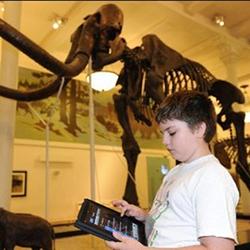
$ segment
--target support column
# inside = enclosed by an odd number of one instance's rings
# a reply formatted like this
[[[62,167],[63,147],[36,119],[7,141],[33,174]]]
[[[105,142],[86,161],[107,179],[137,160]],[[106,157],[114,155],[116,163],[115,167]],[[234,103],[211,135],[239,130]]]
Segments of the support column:
[[[220,55],[219,55],[221,60],[225,66],[226,71],[227,75],[227,79],[226,80],[233,84],[237,86],[238,81],[237,68],[237,61],[239,57],[240,51],[242,48],[237,44],[233,44],[233,42],[228,40],[227,38],[223,36],[219,36],[217,39],[219,50]]]
[[[221,35],[216,38],[217,42],[217,45],[219,49],[219,56],[225,67],[226,71],[226,80],[234,85],[239,88],[239,84],[237,83],[239,82],[237,68],[237,62],[243,49],[243,47],[239,44],[235,43],[231,40],[230,40],[226,37]],[[232,106],[235,112],[244,111],[244,105],[236,103],[235,102]]]
[[[231,82],[232,83],[237,86],[238,81],[237,70],[237,66],[236,64],[238,56],[235,52],[231,51],[229,47],[228,50],[225,54],[221,56],[221,60],[222,60],[225,66],[227,74],[227,81]]]
[[[11,188],[11,178],[13,163],[13,150],[15,126],[16,101],[10,100],[0,97],[0,136],[1,140],[0,147],[0,206],[8,209],[10,208]],[[13,88],[17,88],[18,76],[18,51],[11,45],[3,40],[2,41],[1,66],[0,84]],[[4,20],[19,30],[20,23],[21,7],[21,2],[13,1],[5,1],[4,4],[5,9],[4,14]]]

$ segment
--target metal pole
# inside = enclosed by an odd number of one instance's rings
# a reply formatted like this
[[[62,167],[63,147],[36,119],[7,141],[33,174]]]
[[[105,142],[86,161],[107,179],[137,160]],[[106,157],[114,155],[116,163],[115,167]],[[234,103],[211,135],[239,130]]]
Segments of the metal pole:
[[[28,105],[30,109],[38,118],[44,125],[45,127],[45,164],[45,217],[47,220],[48,216],[48,199],[49,181],[48,182],[49,174],[49,131],[49,125],[40,115],[32,106],[29,102]]]
[[[49,164],[49,151],[50,131],[50,121],[52,116],[59,104],[59,100],[63,86],[64,86],[65,78],[63,77],[61,81],[61,84],[57,94],[56,101],[52,106],[49,112],[49,115],[47,123],[34,108],[28,103],[28,105],[31,110],[39,119],[45,126],[45,135],[46,133],[45,140],[45,218],[48,219],[49,209],[49,185],[50,187],[49,176],[50,171]]]
[[[89,119],[90,139],[90,178],[91,184],[90,182],[91,192],[91,199],[95,200],[96,198],[96,194],[95,177],[96,171],[95,152],[95,137],[94,133],[95,129],[94,124],[94,105],[93,94],[91,76],[91,69],[92,61],[90,57],[88,68],[89,84]]]

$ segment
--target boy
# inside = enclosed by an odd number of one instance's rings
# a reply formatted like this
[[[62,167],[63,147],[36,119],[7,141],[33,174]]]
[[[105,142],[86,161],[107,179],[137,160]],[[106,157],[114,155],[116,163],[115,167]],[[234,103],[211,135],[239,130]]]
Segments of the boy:
[[[107,246],[113,249],[120,250],[149,250],[153,249],[170,250],[234,250],[234,246],[237,241],[236,232],[236,214],[235,210],[239,199],[239,194],[236,186],[231,176],[210,151],[209,147],[209,143],[215,134],[216,130],[216,116],[214,107],[210,99],[203,93],[196,91],[180,91],[168,96],[167,96],[158,109],[156,115],[156,119],[163,134],[163,143],[175,159],[181,163],[171,169],[164,179],[161,186],[158,191],[151,209],[148,213],[140,208],[130,204],[123,200],[113,201],[113,205],[121,209],[121,215],[125,214],[129,216],[133,216],[139,220],[145,221],[147,240],[148,238],[148,247],[144,246],[135,240],[114,232],[114,236],[121,242],[107,242]]]

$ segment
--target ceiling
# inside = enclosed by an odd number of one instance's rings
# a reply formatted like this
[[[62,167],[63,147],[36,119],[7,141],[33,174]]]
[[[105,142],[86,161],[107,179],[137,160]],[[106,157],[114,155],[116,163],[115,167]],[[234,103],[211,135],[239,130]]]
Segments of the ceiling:
[[[239,86],[245,85],[244,91],[247,97],[250,97],[248,86],[250,80],[250,1],[112,1],[21,1],[21,16],[20,31],[60,60],[63,62],[70,48],[70,36],[82,21],[84,17],[95,12],[100,6],[106,3],[114,3],[120,7],[124,14],[124,24],[121,36],[125,38],[129,47],[134,47],[140,45],[142,36],[151,33],[158,35],[163,42],[190,59],[195,60],[204,65],[213,74],[218,78],[232,81]],[[55,15],[62,16],[67,20],[63,27],[57,30],[53,30],[51,26],[51,21]],[[20,55],[20,65],[32,67],[38,66],[24,55]],[[214,15],[224,15],[225,27],[220,27],[213,22]],[[121,64],[117,63],[109,66],[109,69],[119,72]],[[8,8],[12,1],[7,1],[4,5]]]

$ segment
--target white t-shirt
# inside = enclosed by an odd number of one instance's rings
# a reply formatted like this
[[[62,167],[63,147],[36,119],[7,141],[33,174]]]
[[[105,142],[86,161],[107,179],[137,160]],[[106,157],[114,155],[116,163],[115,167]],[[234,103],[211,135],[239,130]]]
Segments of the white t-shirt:
[[[223,167],[215,156],[211,154],[195,160],[190,163],[182,163],[171,169],[164,179],[157,193],[152,207],[146,220],[146,233],[148,240],[148,246],[157,247],[179,247],[195,245],[200,245],[199,237],[206,236],[213,236],[230,238],[237,242],[236,229],[236,208],[239,198],[239,192],[229,172]]]

